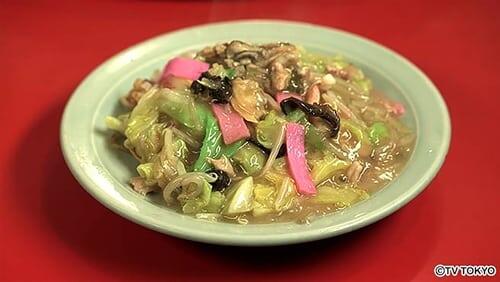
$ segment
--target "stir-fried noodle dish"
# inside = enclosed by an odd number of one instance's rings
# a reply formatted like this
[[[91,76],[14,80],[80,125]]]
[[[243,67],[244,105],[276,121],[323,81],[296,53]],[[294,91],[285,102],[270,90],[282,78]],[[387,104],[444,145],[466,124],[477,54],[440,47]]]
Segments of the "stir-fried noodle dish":
[[[162,196],[167,206],[200,219],[241,223],[307,222],[315,217],[343,209],[368,198],[398,175],[411,155],[415,140],[415,133],[399,120],[405,113],[404,104],[389,99],[375,89],[370,79],[358,68],[341,57],[312,54],[300,47],[287,43],[252,44],[236,40],[207,47],[197,52],[174,58],[168,61],[163,69],[150,77],[136,79],[130,91],[119,101],[129,110],[118,116],[106,118],[106,124],[113,132],[111,144],[129,153],[138,161],[136,176],[130,179],[131,188],[141,194],[156,193]]]

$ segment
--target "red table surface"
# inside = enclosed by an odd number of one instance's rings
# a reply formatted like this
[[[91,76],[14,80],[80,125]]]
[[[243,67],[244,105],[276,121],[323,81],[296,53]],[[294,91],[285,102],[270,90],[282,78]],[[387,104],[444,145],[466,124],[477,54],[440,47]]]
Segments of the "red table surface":
[[[308,281],[359,280],[386,281],[429,280],[434,278],[433,269],[436,264],[492,264],[499,267],[500,191],[498,167],[500,80],[499,76],[500,26],[500,6],[497,1],[352,1],[148,1],[88,2],[66,1],[58,3],[13,1],[0,3],[0,116],[1,120],[0,173],[0,280],[97,281],[127,280],[204,281]],[[421,195],[396,213],[373,225],[339,237],[308,244],[273,248],[241,248],[213,246],[181,240],[148,230],[124,219],[102,206],[80,187],[64,163],[58,140],[60,119],[65,103],[77,85],[93,68],[118,51],[153,36],[180,28],[209,22],[242,18],[276,18],[310,22],[347,30],[378,41],[407,57],[427,73],[441,91],[449,107],[453,129],[451,147],[445,164],[435,179]]]

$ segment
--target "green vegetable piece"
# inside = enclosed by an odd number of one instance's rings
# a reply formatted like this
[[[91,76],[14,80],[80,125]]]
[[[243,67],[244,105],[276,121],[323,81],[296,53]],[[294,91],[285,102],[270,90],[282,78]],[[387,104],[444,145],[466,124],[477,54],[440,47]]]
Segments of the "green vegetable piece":
[[[326,186],[322,186],[318,188],[316,196],[307,200],[314,204],[333,204],[339,207],[347,207],[355,203],[365,199],[369,198],[368,193],[364,190],[352,188],[342,188],[338,189],[333,187]]]
[[[341,126],[348,130],[356,137],[358,141],[363,142],[368,141],[365,133],[360,127],[350,120],[343,120]]]
[[[355,79],[354,84],[361,88],[364,92],[369,93],[373,88],[373,86],[371,80],[367,79],[362,79],[360,80],[356,80]]]
[[[162,135],[161,133],[164,127],[160,124],[157,123],[159,113],[156,104],[160,96],[157,92],[150,91],[143,96],[136,107],[132,111],[125,127],[124,134],[127,138],[124,144],[127,148],[135,152],[135,153],[141,160],[141,162],[148,162],[153,156],[159,152],[162,146]],[[108,125],[112,125],[113,122],[108,121]]]
[[[126,124],[125,124],[123,116],[115,117],[111,116],[107,116],[105,119],[106,126],[110,129],[123,133],[125,129]]]
[[[302,111],[297,109],[293,111],[287,115],[287,119],[292,122],[297,122],[302,121],[307,118],[305,113]]]
[[[229,158],[235,155],[238,150],[248,142],[244,140],[240,140],[228,145],[223,145],[222,154],[220,155],[224,155]]]
[[[286,210],[289,208],[295,199],[296,193],[296,188],[292,178],[288,177],[283,177],[281,184],[278,189],[276,195],[276,199],[274,205],[276,211],[278,212]]]
[[[138,165],[136,169],[139,175],[144,178],[146,179],[150,179],[154,177],[153,174],[154,163],[146,163]]]
[[[236,73],[235,69],[231,68],[230,68],[226,70],[226,76],[230,79],[234,79],[234,78],[236,74]]]
[[[256,184],[254,188],[254,201],[252,213],[256,217],[268,214],[275,212],[274,206],[275,198],[275,189],[272,187],[260,184]]]
[[[263,120],[258,122],[256,126],[256,133],[257,141],[266,148],[271,149],[273,145],[274,140],[276,140],[276,136],[280,133],[278,129],[287,121],[282,117],[275,111],[272,111],[268,114],[267,114]]]
[[[208,205],[205,208],[206,212],[213,213],[219,213],[221,210],[223,206],[225,199],[225,195],[218,191],[214,192],[212,192],[210,198]]]
[[[183,213],[190,214],[192,214],[200,212],[208,205],[211,199],[211,185],[206,181],[204,181],[200,195],[196,198],[187,200],[183,205],[182,208]]]
[[[197,113],[198,109],[198,105],[195,102],[194,97],[189,93],[173,91],[167,88],[161,89],[161,98],[158,105],[160,111],[166,114],[171,118],[189,129],[189,130],[192,135],[199,136],[202,134],[204,127],[203,128],[204,123],[202,117]]]
[[[216,119],[210,111],[204,105],[200,105],[197,110],[197,114],[201,116],[205,122],[205,135],[198,159],[195,163],[193,169],[195,171],[206,171],[212,168],[208,161],[208,158],[216,158],[221,155],[222,147],[222,135],[220,130]]]
[[[275,160],[273,164],[271,169],[265,173],[264,178],[268,181],[272,183],[275,187],[279,186],[282,182],[284,178],[289,176],[288,171],[288,167],[286,161],[286,157],[280,157]]]
[[[369,135],[370,141],[374,144],[378,144],[384,139],[388,137],[389,137],[389,131],[385,124],[381,122],[375,122],[369,129]]]
[[[138,165],[136,169],[138,173],[143,179],[146,186],[152,186],[156,185],[158,180],[156,179],[155,172],[155,163],[151,162],[147,163],[146,163]]]
[[[223,213],[229,215],[242,213],[250,211],[253,209],[254,189],[253,178],[250,176],[243,179],[238,182],[233,186],[228,194],[228,199],[226,207]]]
[[[320,73],[326,73],[326,65],[328,65],[338,69],[341,69],[346,67],[349,65],[342,56],[326,56],[317,54],[313,54],[308,52],[303,48],[300,53],[301,58],[300,63],[302,66],[310,68],[312,71]]]
[[[315,185],[319,184],[325,180],[333,176],[337,172],[341,170],[346,169],[349,165],[348,163],[333,156],[327,153],[324,158],[317,161],[313,163],[311,172],[311,176]]]
[[[350,131],[357,139],[361,144],[361,148],[365,148],[368,147],[369,149],[372,144],[372,143],[367,133],[361,127],[350,120],[343,120],[341,124],[342,127]]]
[[[247,143],[239,149],[233,157],[233,160],[243,168],[244,172],[248,175],[253,175],[261,171],[266,161],[266,155],[256,146],[250,143]]]
[[[222,139],[222,135],[217,121],[215,117],[208,107],[204,104],[200,104],[197,109],[197,113],[205,123],[205,135],[202,146],[200,150],[199,156],[193,167],[193,171],[207,171],[213,168],[211,164],[208,162],[208,158],[218,159],[222,154],[228,157],[232,157],[246,141],[241,140],[229,145],[224,145]]]
[[[309,122],[305,127],[306,131],[305,140],[305,144],[309,151],[311,149],[321,150],[324,149],[325,145],[325,136],[311,124]]]
[[[127,138],[124,145],[138,156],[142,162],[149,162],[153,156],[159,152],[162,146],[162,133],[167,124],[158,121],[161,112],[185,127],[189,133],[195,136],[201,136],[204,130],[204,125],[201,121],[200,116],[196,114],[196,110],[194,98],[190,94],[182,92],[182,93],[166,89],[153,88],[144,95],[140,100],[138,104],[132,111],[127,119],[118,116],[118,120],[112,119],[107,120],[108,125],[118,130],[123,129],[123,133]],[[120,125],[118,121],[122,121],[124,124]]]
[[[185,163],[187,162],[187,156],[189,152],[189,151],[186,144],[182,139],[178,138],[173,138],[177,140],[174,141],[174,148],[175,152],[174,155]]]

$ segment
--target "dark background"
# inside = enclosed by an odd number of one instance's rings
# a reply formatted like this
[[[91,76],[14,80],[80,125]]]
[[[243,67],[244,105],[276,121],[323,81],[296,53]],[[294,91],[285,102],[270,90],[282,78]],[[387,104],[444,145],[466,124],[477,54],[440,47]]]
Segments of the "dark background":
[[[407,280],[424,281],[432,278],[435,264],[494,264],[500,268],[499,220],[500,204],[499,165],[499,95],[500,6],[498,1],[310,1],[0,1],[0,280],[101,281],[106,280],[277,281],[388,280],[403,281]],[[375,40],[404,55],[425,71],[441,91],[449,107],[453,130],[450,151],[443,168],[429,187],[416,199],[396,213],[376,224],[343,236],[309,244],[276,248],[234,248],[203,245],[165,236],[134,224],[112,213],[93,199],[76,182],[65,165],[60,151],[58,137],[61,114],[65,103],[77,85],[91,70],[116,52],[150,37],[183,27],[210,22],[242,18],[276,18],[311,22],[347,30]]]

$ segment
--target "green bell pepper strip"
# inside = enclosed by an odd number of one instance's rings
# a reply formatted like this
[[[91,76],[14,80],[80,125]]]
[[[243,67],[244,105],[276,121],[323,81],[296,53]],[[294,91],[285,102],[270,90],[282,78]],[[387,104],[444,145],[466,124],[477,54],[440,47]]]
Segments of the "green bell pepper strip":
[[[226,69],[226,76],[230,79],[234,79],[235,75],[236,77],[236,72],[234,68],[228,68],[230,69]]]
[[[247,143],[247,141],[245,140],[240,140],[236,142],[228,145],[223,145],[222,152],[221,156],[224,155],[229,158],[236,154],[237,151]]]
[[[213,166],[208,162],[208,158],[212,158],[216,159],[223,155],[229,157],[233,156],[246,141],[241,140],[229,145],[225,145],[222,141],[222,134],[215,117],[209,108],[204,104],[198,104],[196,111],[197,114],[203,122],[205,131],[205,135],[198,159],[196,161],[193,167],[193,171],[209,171]]]

